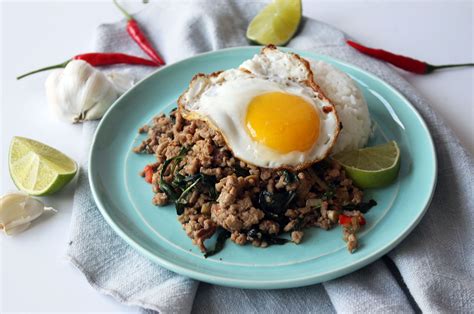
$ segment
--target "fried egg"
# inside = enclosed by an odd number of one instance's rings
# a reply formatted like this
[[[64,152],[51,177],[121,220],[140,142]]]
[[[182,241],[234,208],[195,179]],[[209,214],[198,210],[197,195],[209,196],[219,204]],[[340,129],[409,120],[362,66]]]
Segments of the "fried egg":
[[[303,169],[325,158],[330,152],[336,141],[340,128],[337,114],[333,105],[323,94],[313,80],[313,76],[308,62],[296,54],[281,52],[273,46],[268,46],[262,49],[261,53],[246,61],[238,68],[210,74],[198,74],[191,81],[189,87],[179,98],[178,107],[184,118],[190,120],[197,119],[206,121],[210,126],[221,133],[234,156],[247,163],[260,167],[298,170]]]

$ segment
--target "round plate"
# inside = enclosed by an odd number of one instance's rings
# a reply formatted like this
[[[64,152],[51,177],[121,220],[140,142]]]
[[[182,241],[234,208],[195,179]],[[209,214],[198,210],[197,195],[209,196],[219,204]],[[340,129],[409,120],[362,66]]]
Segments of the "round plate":
[[[353,255],[347,251],[340,227],[329,231],[314,228],[306,230],[304,240],[300,245],[289,244],[261,249],[250,245],[240,246],[228,241],[223,251],[206,259],[186,235],[177,219],[174,206],[156,207],[151,202],[153,195],[151,188],[138,174],[146,164],[154,161],[154,156],[134,154],[132,150],[145,136],[137,134],[138,128],[150,121],[154,115],[169,111],[176,106],[176,99],[187,87],[192,77],[199,72],[207,73],[239,66],[241,62],[259,52],[260,47],[240,47],[202,54],[162,68],[139,83],[121,97],[110,109],[100,122],[94,138],[90,154],[89,175],[92,192],[98,207],[105,219],[116,232],[133,247],[158,264],[180,274],[211,283],[244,288],[262,288],[267,289],[297,287],[326,281],[354,271],[374,261],[395,247],[419,222],[430,202],[436,181],[436,156],[431,136],[423,120],[410,103],[396,90],[375,76],[353,66],[328,57],[303,51],[291,50],[307,58],[326,61],[347,73],[359,83],[368,102],[371,117],[376,126],[375,133],[370,145],[395,139],[401,148],[401,170],[398,180],[387,188],[366,191],[366,199],[374,198],[378,204],[366,216],[367,224],[360,234],[360,247]]]

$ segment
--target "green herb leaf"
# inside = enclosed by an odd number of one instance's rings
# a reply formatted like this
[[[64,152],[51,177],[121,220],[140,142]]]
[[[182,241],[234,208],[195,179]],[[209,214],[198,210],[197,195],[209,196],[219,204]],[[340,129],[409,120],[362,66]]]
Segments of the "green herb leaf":
[[[160,180],[159,188],[168,196],[170,200],[175,201],[177,198],[178,200],[178,194],[174,191],[173,187],[166,182]]]
[[[177,172],[174,176],[172,181],[171,184],[175,189],[183,190],[187,187],[186,186],[185,176]]]
[[[206,258],[216,254],[222,250],[224,248],[226,240],[231,236],[231,233],[228,231],[222,228],[219,228],[219,232],[216,243],[214,249],[205,253],[204,256]]]
[[[278,215],[282,214],[288,207],[291,202],[294,198],[296,194],[294,191],[290,191],[276,192],[272,193],[267,191],[262,191],[259,195],[259,203],[260,207],[263,211],[272,213]]]
[[[185,198],[189,193],[197,184],[202,178],[203,177],[198,177],[197,179],[184,190],[176,201],[176,206],[177,214],[180,215],[184,212],[184,208],[187,203],[185,201],[183,204],[183,202]]]
[[[319,175],[323,175],[325,171],[327,171],[330,167],[331,166],[329,162],[326,160],[322,160],[312,166],[313,170]]]
[[[325,192],[323,194],[322,199],[325,200],[331,200],[335,195],[337,186],[334,182],[330,182],[332,183],[329,183],[329,189]]]
[[[167,168],[171,165],[172,165],[171,171],[172,175],[175,169],[176,163],[179,163],[186,155],[189,150],[190,149],[186,147],[182,147],[180,150],[178,155],[172,158],[166,160],[163,164],[160,174],[160,180],[159,184],[160,190],[162,190],[170,199],[174,201],[178,199],[178,194],[175,190],[173,186],[167,183],[164,179],[164,175],[166,172]]]
[[[289,172],[288,170],[284,170],[283,169],[282,174],[284,177],[285,182],[288,184],[295,183],[293,182],[298,182],[299,180],[295,173]]]
[[[262,239],[268,243],[270,245],[281,245],[285,244],[289,242],[289,240],[283,238],[275,237],[277,236],[272,236],[265,234]]]
[[[217,198],[217,192],[215,188],[215,183],[216,185],[217,180],[216,176],[203,175],[203,177],[202,184],[203,184],[208,188],[209,192],[210,195],[213,200],[216,200]]]
[[[349,204],[342,207],[343,210],[351,211],[355,210],[359,210],[360,212],[365,214],[366,213],[373,207],[377,205],[377,202],[374,200],[372,199],[367,202],[362,202],[356,205],[354,204]]]
[[[298,231],[302,229],[303,229],[303,222],[304,220],[300,218],[297,218],[296,221],[297,221],[295,226],[293,228],[294,231]]]
[[[234,171],[238,177],[246,177],[250,174],[248,170],[241,167],[239,166],[241,165],[237,164],[234,167]]]

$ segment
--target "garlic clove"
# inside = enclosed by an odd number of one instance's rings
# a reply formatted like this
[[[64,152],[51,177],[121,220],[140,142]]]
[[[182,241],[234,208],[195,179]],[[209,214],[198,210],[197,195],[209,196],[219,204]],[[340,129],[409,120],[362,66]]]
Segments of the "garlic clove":
[[[15,226],[14,227],[6,226],[4,229],[5,234],[9,236],[15,235],[20,233],[28,229],[31,224],[32,223],[28,222],[21,225]]]
[[[63,69],[56,69],[51,72],[47,79],[45,83],[46,93],[46,97],[47,97],[50,110],[59,118],[63,120],[69,120],[70,118],[67,113],[70,111],[70,108],[63,108],[69,104],[66,103],[62,106],[59,105],[62,101],[63,98],[62,91],[56,89],[63,76]]]
[[[85,112],[84,116],[84,120],[91,120],[100,119],[105,113],[112,104],[119,96],[119,94],[112,83],[102,72],[97,71],[91,75],[87,82],[88,88],[83,89],[88,94],[84,96],[83,109]]]
[[[0,230],[2,230],[8,235],[16,234],[25,230],[31,225],[31,221],[36,219],[46,211],[52,211],[56,212],[56,210],[50,207],[46,207],[40,200],[34,198],[23,192],[15,192],[3,195],[0,199]]]
[[[120,94],[122,94],[131,88],[134,84],[134,80],[132,75],[128,73],[119,72],[115,71],[111,71],[111,72],[106,73],[107,78],[111,81],[118,92]]]

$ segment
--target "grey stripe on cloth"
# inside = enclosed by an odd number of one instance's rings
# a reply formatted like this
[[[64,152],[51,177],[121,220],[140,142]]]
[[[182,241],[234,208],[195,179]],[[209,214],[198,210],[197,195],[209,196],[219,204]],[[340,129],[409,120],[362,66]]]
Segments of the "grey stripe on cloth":
[[[85,123],[84,128],[82,169],[75,194],[69,245],[67,254],[72,263],[83,273],[92,286],[103,293],[111,295],[120,302],[163,313],[260,313],[264,311],[309,313],[320,312],[363,313],[367,312],[406,313],[413,312],[413,308],[394,276],[382,261],[378,261],[350,275],[318,285],[307,287],[274,291],[233,289],[205,284],[172,273],[152,263],[137,253],[117,236],[102,218],[93,201],[87,179],[87,154],[96,123]],[[400,91],[414,104],[429,126],[436,144],[439,166],[438,183],[434,199],[423,220],[410,236],[389,254],[397,267],[411,294],[421,310],[430,313],[472,312],[474,308],[474,233],[474,190],[474,161],[452,132],[419,94],[388,65],[359,54],[344,44],[345,35],[333,27],[311,19],[305,19],[301,31],[287,46],[332,56],[356,65],[382,78]],[[245,31],[249,21],[266,3],[259,1],[182,1],[160,0],[147,5],[146,9],[135,16],[145,30],[168,64],[201,52],[248,44],[245,38]],[[141,50],[131,41],[125,30],[125,21],[99,26],[94,39],[94,50],[99,51],[118,51],[145,56]],[[138,80],[150,72],[149,68],[118,66],[114,68],[132,73]]]

